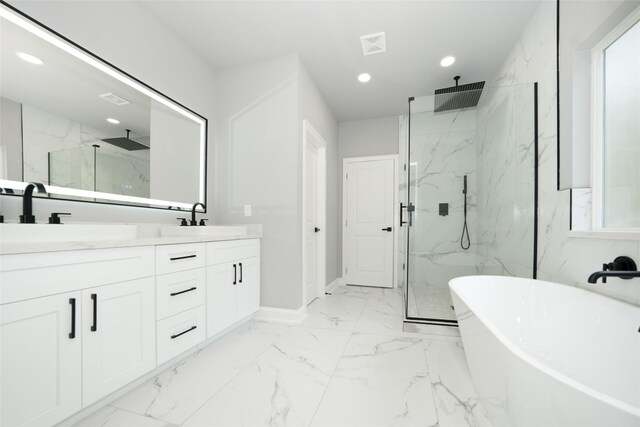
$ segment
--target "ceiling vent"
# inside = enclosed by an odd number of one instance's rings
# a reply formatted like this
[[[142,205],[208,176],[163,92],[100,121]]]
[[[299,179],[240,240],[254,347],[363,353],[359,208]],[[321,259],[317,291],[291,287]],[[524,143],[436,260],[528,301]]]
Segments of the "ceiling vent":
[[[379,33],[362,36],[360,37],[363,51],[364,56],[375,54],[382,53],[386,52],[386,37],[384,31]]]
[[[105,93],[100,95],[99,96],[99,97],[118,106],[126,105],[131,103],[127,100],[116,95],[112,93]]]

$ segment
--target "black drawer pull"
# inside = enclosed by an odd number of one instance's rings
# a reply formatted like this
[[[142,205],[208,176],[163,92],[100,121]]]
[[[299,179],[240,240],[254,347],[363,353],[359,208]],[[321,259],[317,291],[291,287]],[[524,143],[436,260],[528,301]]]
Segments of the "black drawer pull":
[[[90,330],[94,332],[97,331],[97,294],[91,294],[91,298],[93,303],[93,323]]]
[[[71,331],[68,335],[69,339],[74,339],[76,336],[76,300],[75,298],[71,298],[70,297],[69,302],[71,306]]]
[[[192,258],[196,258],[198,256],[195,254],[191,255],[176,257],[171,257],[170,260],[171,261],[186,259]]]
[[[196,329],[198,327],[196,326],[195,325],[190,328],[182,332],[171,336],[171,337],[169,338],[174,339],[180,336]]]
[[[174,296],[178,295],[192,291],[196,290],[198,288],[196,287],[192,287],[192,288],[177,292],[171,293],[170,292],[170,296]]]
[[[243,268],[242,263],[239,263],[240,270],[240,274],[239,283],[242,283],[243,279]]]
[[[236,285],[237,281],[237,265],[235,264],[233,264],[234,274],[234,280],[232,284],[235,285]]]

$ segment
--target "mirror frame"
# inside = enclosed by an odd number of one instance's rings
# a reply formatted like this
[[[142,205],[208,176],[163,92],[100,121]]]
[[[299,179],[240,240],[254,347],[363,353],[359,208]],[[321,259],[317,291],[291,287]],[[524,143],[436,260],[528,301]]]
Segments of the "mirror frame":
[[[200,162],[199,200],[187,203],[139,197],[46,185],[47,192],[51,195],[64,197],[51,197],[51,199],[76,202],[115,205],[156,209],[175,210],[183,211],[192,209],[193,203],[201,203],[206,206],[207,192],[208,119],[150,86],[45,25],[4,1],[0,0],[0,18],[6,19],[63,51],[77,58],[100,71],[114,78],[200,125]],[[22,191],[29,184],[25,182],[0,179],[0,189],[8,189]],[[19,194],[12,193],[0,192],[1,196],[23,197]],[[100,200],[81,200],[69,198],[63,196],[91,198]],[[197,211],[206,213],[206,208],[199,207]]]

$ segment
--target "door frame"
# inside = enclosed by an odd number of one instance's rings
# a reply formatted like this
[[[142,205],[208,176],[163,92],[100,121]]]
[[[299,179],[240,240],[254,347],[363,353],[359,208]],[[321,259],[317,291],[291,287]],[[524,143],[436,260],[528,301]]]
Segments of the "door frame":
[[[343,278],[342,283],[345,283],[346,277],[345,269],[347,264],[347,237],[346,224],[348,195],[347,180],[347,164],[380,160],[393,160],[393,181],[392,185],[393,191],[393,266],[393,270],[392,274],[393,280],[393,288],[398,288],[398,269],[399,249],[398,244],[399,228],[399,205],[398,182],[398,167],[399,157],[397,153],[390,155],[382,155],[344,158],[342,168],[342,261],[342,270]]]
[[[316,148],[318,153],[318,175],[317,208],[318,226],[321,230],[318,234],[318,265],[316,278],[318,286],[317,293],[319,297],[324,297],[326,288],[326,227],[327,223],[326,218],[326,186],[327,175],[326,152],[327,142],[311,123],[307,119],[303,119],[302,152],[302,260],[302,307],[307,307],[307,296],[306,285],[304,281],[307,269],[305,244],[307,236],[307,230],[305,229],[306,219],[305,208],[308,195],[306,193],[306,155],[307,145],[309,144]]]

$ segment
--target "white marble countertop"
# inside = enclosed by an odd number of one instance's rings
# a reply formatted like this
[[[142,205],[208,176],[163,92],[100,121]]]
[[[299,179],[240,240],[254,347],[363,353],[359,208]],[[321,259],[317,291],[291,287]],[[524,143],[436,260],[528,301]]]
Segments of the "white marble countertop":
[[[60,241],[2,241],[0,235],[0,255],[8,255],[47,252],[67,251],[145,246],[151,246],[177,244],[224,241],[262,238],[261,226],[250,225],[246,234],[230,235],[167,236],[162,236],[158,233],[150,231],[148,227],[142,228],[138,236],[134,237],[106,239],[91,239]]]

